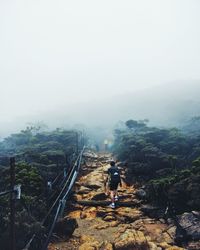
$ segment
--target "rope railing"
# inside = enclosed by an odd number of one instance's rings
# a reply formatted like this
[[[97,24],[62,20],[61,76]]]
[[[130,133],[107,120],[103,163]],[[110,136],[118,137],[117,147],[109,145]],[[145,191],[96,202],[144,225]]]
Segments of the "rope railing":
[[[54,202],[48,211],[44,219],[42,220],[41,225],[42,226],[44,226],[49,216],[58,203],[58,204],[55,216],[54,217],[53,223],[51,225],[50,230],[48,234],[47,238],[43,246],[42,250],[46,250],[51,238],[57,219],[63,215],[66,203],[66,199],[67,199],[70,192],[74,184],[81,166],[82,159],[84,150],[85,150],[85,145],[79,154],[70,172],[67,176],[65,182],[65,183],[62,189],[58,195]],[[31,246],[32,243],[36,236],[36,234],[34,234],[26,245],[24,249],[23,247],[23,250],[28,250]],[[59,200],[59,204],[58,202]]]
[[[49,215],[52,211],[55,206],[59,200],[61,196],[65,190],[67,186],[68,185],[71,178],[75,169],[80,155],[79,155],[69,175],[66,180],[65,184],[62,189],[60,193],[59,194],[51,207],[45,217],[43,221],[42,220],[42,225],[44,225]]]
[[[42,249],[42,250],[46,250],[47,248],[52,234],[56,223],[59,215],[62,204],[62,201],[60,200],[56,213],[52,224],[48,235],[44,245]]]
[[[54,220],[52,224],[46,241],[42,249],[42,250],[46,250],[50,241],[53,231],[54,228],[59,216],[59,214],[62,215],[64,211],[66,202],[66,200],[74,184],[79,171],[83,155],[83,153],[85,149],[85,147],[83,147],[83,148],[77,159],[66,183],[67,185],[68,183],[68,187],[62,199],[60,199],[59,203]],[[61,192],[62,194],[62,191]],[[60,198],[60,195],[59,196]]]
[[[62,199],[59,200],[59,205],[58,205],[56,213],[47,238],[42,249],[42,250],[46,250],[50,241],[55,225],[60,214],[61,217],[63,213],[65,208],[66,202],[66,200],[74,184],[78,174],[78,172],[80,168],[83,155],[83,153],[85,149],[85,147],[84,146],[76,161],[73,168],[72,169],[68,179],[67,180],[65,185],[66,187],[68,183],[69,184],[67,189]],[[54,203],[55,205],[57,202],[58,198],[62,195],[63,191],[63,189]],[[62,188],[64,189],[66,188]]]
[[[9,194],[16,191],[12,190],[8,190],[6,191],[0,192],[0,197],[5,195],[8,194]]]

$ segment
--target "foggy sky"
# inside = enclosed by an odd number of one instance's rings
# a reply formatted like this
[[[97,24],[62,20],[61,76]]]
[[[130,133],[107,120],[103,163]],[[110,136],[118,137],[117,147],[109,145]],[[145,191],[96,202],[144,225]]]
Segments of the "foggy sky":
[[[21,117],[41,115],[46,112],[52,112],[62,107],[70,107],[83,102],[99,102],[123,94],[157,85],[165,84],[179,80],[200,80],[200,31],[199,27],[200,21],[200,0],[128,0],[124,1],[114,0],[91,1],[85,0],[70,1],[62,0],[57,1],[49,0],[0,0],[0,7],[0,125],[14,122]]]

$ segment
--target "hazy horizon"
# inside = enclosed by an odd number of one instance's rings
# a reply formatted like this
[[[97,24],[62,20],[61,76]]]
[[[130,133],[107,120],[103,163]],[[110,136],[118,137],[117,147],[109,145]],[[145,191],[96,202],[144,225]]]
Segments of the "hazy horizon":
[[[143,93],[156,88],[162,89],[177,83],[184,82],[191,83],[195,81],[200,83],[200,32],[199,28],[200,18],[199,14],[200,4],[199,0],[173,0],[163,1],[157,0],[125,1],[113,0],[97,2],[92,0],[70,2],[62,0],[58,2],[54,0],[29,1],[23,0],[19,2],[3,0],[0,3],[0,84],[1,88],[0,103],[0,136],[15,131],[24,126],[29,122],[43,121],[50,124],[70,126],[75,123],[87,123],[93,126],[110,119],[115,123],[132,115],[130,118],[153,118],[157,123],[159,116],[155,112],[164,113],[162,109],[153,112],[147,109]],[[141,93],[141,98],[144,98],[144,105],[132,103],[130,97],[130,109],[127,108],[126,97],[135,93]],[[124,95],[123,104],[116,109],[111,105],[113,109],[106,111],[106,104]],[[163,114],[160,114],[161,120],[164,124]],[[131,107],[137,107],[137,110],[131,111]],[[196,103],[186,112],[191,113],[192,108]],[[170,91],[167,92],[170,101]],[[151,92],[151,99],[154,99]],[[156,107],[157,103],[152,108]]]

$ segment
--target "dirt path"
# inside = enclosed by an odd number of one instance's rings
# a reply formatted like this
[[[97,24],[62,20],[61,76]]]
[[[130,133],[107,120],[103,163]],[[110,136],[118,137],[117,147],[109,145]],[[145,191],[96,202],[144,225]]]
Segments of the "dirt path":
[[[78,226],[70,239],[49,245],[49,249],[54,250],[64,250],[68,249],[73,250],[110,250],[114,249],[121,250],[123,249],[128,250],[149,250],[180,250],[184,248],[175,247],[174,241],[176,227],[165,224],[164,221],[157,221],[144,215],[141,211],[140,201],[136,198],[134,186],[129,186],[124,183],[123,184],[119,191],[120,202],[130,202],[136,206],[132,207],[118,206],[114,209],[104,205],[100,206],[93,205],[89,206],[84,206],[76,203],[70,210],[66,217],[76,219]],[[103,173],[105,173],[109,166],[110,155],[88,155],[87,162],[87,166],[83,167],[82,174],[75,187],[75,192],[74,199],[78,201],[86,200],[103,202],[109,201],[109,197],[105,196],[103,185]],[[121,169],[123,175],[124,174],[123,169]]]

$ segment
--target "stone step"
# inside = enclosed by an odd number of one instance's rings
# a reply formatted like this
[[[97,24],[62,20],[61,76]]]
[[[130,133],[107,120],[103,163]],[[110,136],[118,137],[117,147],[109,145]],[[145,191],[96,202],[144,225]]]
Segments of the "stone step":
[[[77,203],[77,204],[85,206],[107,206],[112,202],[108,201],[103,200],[105,201],[99,200],[100,201],[94,200],[80,200],[75,202]],[[120,201],[116,202],[116,206],[125,207],[136,207],[141,204],[140,203],[140,202],[136,200],[132,201]]]

